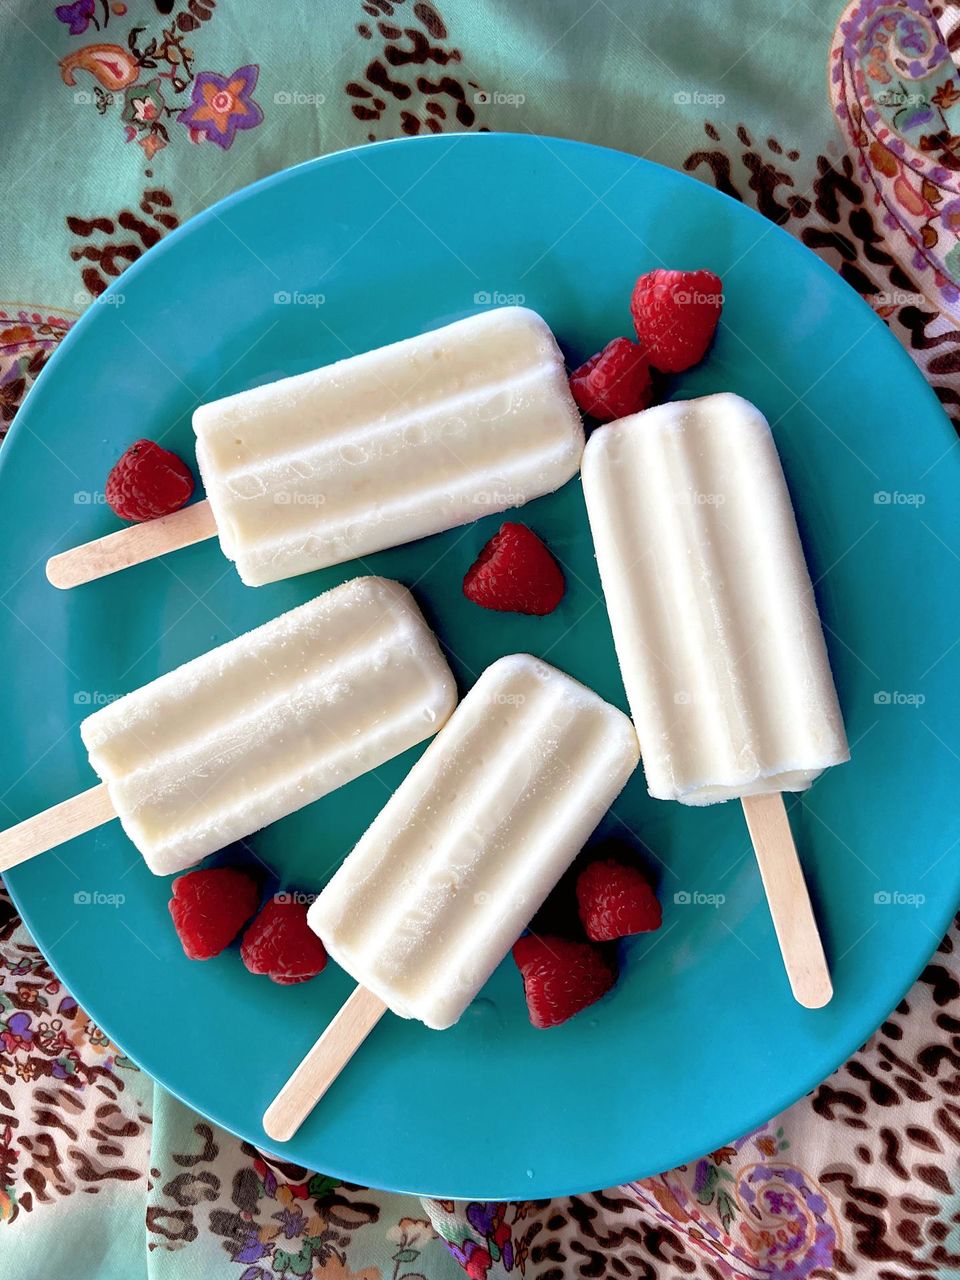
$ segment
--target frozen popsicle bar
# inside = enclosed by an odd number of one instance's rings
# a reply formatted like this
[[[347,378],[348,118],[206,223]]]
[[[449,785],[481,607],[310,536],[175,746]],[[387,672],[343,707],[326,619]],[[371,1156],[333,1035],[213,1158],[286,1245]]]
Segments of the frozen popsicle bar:
[[[155,874],[170,874],[316,800],[437,732],[456,705],[455,682],[437,643],[408,591],[395,581],[368,577],[352,580],[191,661],[92,714],[80,724],[81,737],[126,832]]]
[[[247,585],[260,585],[405,543],[527,501],[556,489],[577,472],[583,447],[582,423],[567,386],[562,356],[547,324],[531,310],[508,306],[313,371],[201,406],[194,414],[198,461],[223,550]]]
[[[807,788],[824,769],[850,758],[813,592],[782,468],[769,426],[759,410],[735,394],[665,404],[599,428],[589,439],[582,464],[583,484],[602,582],[623,679],[639,737],[650,795],[694,805]]]
[[[525,654],[502,658],[487,669],[311,907],[308,920],[333,956],[356,980],[402,1017],[418,1018],[431,1028],[445,1028],[456,1022],[529,921],[633,772],[639,757],[636,735],[628,717],[590,690],[544,662]]]

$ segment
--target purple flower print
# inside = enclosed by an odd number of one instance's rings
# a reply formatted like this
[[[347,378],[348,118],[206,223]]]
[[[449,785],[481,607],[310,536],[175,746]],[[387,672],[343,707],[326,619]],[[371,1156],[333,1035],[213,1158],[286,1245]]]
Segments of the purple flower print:
[[[191,104],[177,115],[178,121],[189,129],[192,139],[198,141],[205,137],[225,150],[232,146],[237,130],[253,128],[263,121],[263,112],[251,96],[256,85],[260,68],[254,64],[239,68],[227,77],[213,72],[199,72],[193,83]]]
[[[57,19],[68,26],[69,34],[76,36],[84,33],[91,21],[95,21],[95,0],[78,0],[74,3],[55,7],[55,15]]]
[[[256,1263],[273,1252],[273,1244],[265,1244],[261,1241],[259,1233],[255,1230],[251,1230],[247,1235],[243,1244],[233,1256],[233,1262],[238,1263]]]
[[[279,1213],[272,1216],[280,1222],[282,1232],[287,1240],[291,1240],[303,1233],[306,1227],[306,1219],[299,1207],[292,1210],[286,1207]]]

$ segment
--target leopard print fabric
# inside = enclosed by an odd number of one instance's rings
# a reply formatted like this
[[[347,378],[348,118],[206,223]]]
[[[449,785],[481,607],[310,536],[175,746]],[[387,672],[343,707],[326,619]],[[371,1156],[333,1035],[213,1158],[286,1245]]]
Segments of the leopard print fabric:
[[[960,916],[917,983],[864,1048],[817,1089],[761,1129],[691,1164],[649,1179],[585,1196],[501,1207],[510,1242],[498,1222],[501,1259],[485,1273],[492,1277],[507,1274],[504,1257],[529,1280],[781,1280],[810,1276],[818,1280],[946,1280],[960,1276]],[[460,1253],[466,1252],[459,1227],[465,1217],[474,1228],[483,1220],[473,1207],[428,1202],[432,1219]]]
[[[140,1194],[145,1194],[151,1084],[114,1046],[65,990],[21,924],[8,897],[0,891],[0,1221],[13,1221],[75,1194],[98,1195],[116,1186],[138,1184]]]
[[[926,296],[921,280],[908,263],[892,254],[849,155],[817,155],[817,176],[809,189],[800,188],[790,170],[801,154],[773,138],[758,141],[744,124],[737,129],[738,150],[721,147],[719,129],[707,120],[704,125],[705,145],[685,157],[682,168],[727,194],[754,206],[758,211],[793,234],[825,260],[881,315],[915,360],[955,423],[960,422],[960,330],[951,315]]]

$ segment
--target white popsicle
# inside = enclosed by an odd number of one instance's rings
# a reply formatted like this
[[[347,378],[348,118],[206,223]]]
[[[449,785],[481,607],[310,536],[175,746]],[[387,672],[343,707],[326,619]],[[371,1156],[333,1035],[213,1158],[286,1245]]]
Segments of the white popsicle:
[[[397,582],[369,577],[352,580],[203,655],[95,712],[80,724],[81,737],[126,832],[155,874],[170,874],[316,800],[435,733],[456,706],[456,685],[437,643],[408,591]]]
[[[132,526],[55,555],[46,563],[49,581],[64,590],[216,536],[245,584],[255,586],[326,567],[433,534],[550,493],[576,474],[584,444],[582,422],[568,388],[563,358],[548,326],[536,313],[517,306],[489,310],[437,330],[201,406],[194,413],[198,461],[208,498],[149,522]]]
[[[806,789],[824,769],[850,757],[811,584],[778,454],[766,420],[752,404],[730,393],[694,400],[668,403],[602,427],[592,434],[583,459],[583,486],[619,662],[640,742],[650,795],[699,806],[729,799]]]
[[[417,1018],[434,1029],[455,1023],[529,921],[622,788],[639,761],[636,734],[628,718],[589,689],[544,662],[525,654],[502,658],[487,669],[310,909],[309,921],[335,959],[364,987],[400,1016]]]
[[[562,356],[546,323],[530,309],[511,307],[491,310],[431,332],[199,407],[194,415],[198,460],[223,550],[247,585],[260,585],[405,543],[530,500],[556,489],[577,472],[583,447],[583,426],[567,385]]]
[[[700,806],[740,797],[793,994],[800,1004],[819,1009],[832,998],[832,981],[780,792],[805,790],[825,768],[850,758],[813,593],[782,468],[768,423],[754,406],[733,394],[665,404],[600,428],[592,435],[583,459],[583,487],[621,671],[641,745],[648,788],[652,796]]]

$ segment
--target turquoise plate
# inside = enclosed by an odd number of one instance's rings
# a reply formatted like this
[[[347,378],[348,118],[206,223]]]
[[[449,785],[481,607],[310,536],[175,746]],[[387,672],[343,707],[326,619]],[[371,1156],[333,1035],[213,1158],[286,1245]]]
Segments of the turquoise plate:
[[[626,946],[621,981],[607,999],[561,1028],[541,1033],[528,1025],[517,971],[507,959],[457,1027],[441,1034],[388,1015],[285,1153],[290,1159],[358,1183],[452,1197],[525,1199],[601,1187],[671,1167],[759,1124],[817,1084],[872,1032],[916,977],[947,926],[960,889],[955,817],[960,778],[956,661],[960,599],[960,472],[952,429],[935,398],[879,318],[836,276],[789,236],[709,186],[621,153],[531,136],[442,136],[362,148],[281,173],[216,205],[153,248],[75,326],[30,395],[2,452],[2,770],[6,819],[19,820],[94,783],[75,726],[94,707],[361,571],[409,583],[447,647],[462,689],[495,657],[518,649],[541,655],[625,707],[578,480],[521,512],[567,566],[567,598],[549,619],[483,613],[461,596],[461,577],[502,516],[367,559],[264,588],[245,589],[213,541],[66,594],[45,582],[48,555],[119,526],[101,496],[107,469],[131,440],[146,434],[193,458],[190,414],[196,404],[416,333],[504,301],[521,300],[547,317],[574,365],[630,325],[628,302],[634,276],[660,264],[710,267],[722,275],[727,300],[718,339],[706,363],[674,384],[674,396],[733,390],[758,403],[774,425],[816,587],[854,756],[792,805],[792,819],[832,966],[837,996],[822,1012],[792,1002],[738,805],[693,810],[649,799],[638,771],[602,830],[635,832],[657,877],[665,911],[662,931]],[[7,879],[29,929],[83,1006],[148,1073],[199,1111],[257,1144],[263,1110],[353,985],[335,966],[304,987],[282,988],[246,973],[235,949],[204,965],[185,960],[167,914],[170,881],[154,878],[115,822],[15,870]],[[286,885],[320,887],[416,759],[416,751],[257,835],[250,845]]]

